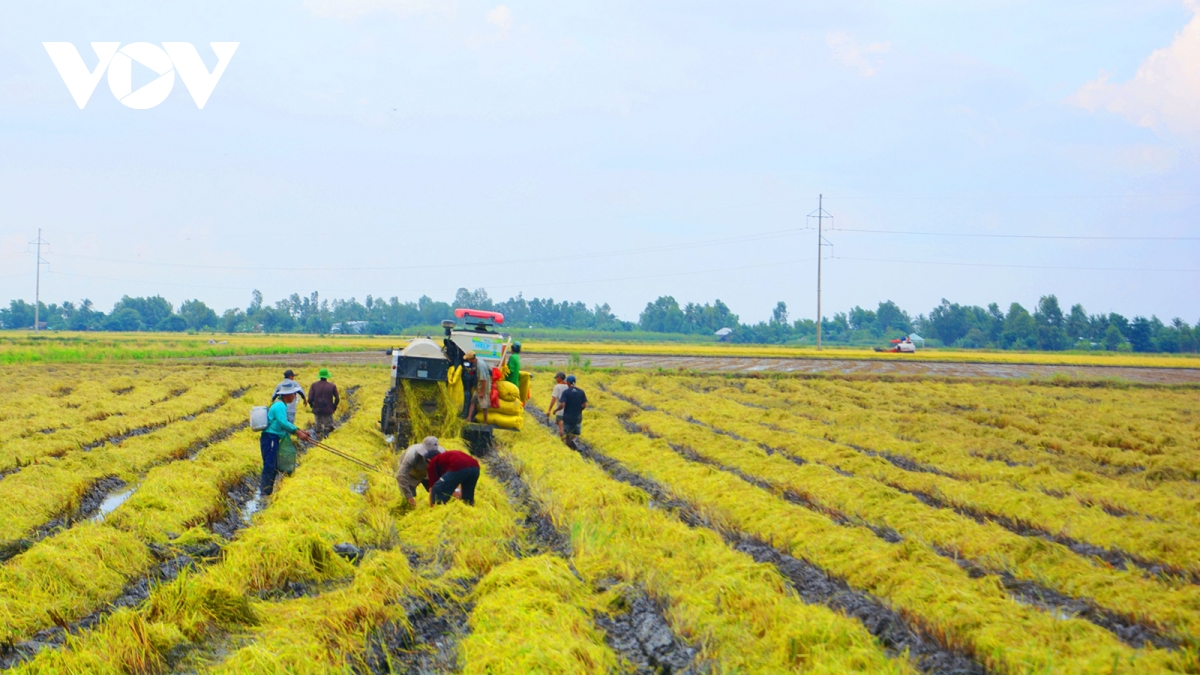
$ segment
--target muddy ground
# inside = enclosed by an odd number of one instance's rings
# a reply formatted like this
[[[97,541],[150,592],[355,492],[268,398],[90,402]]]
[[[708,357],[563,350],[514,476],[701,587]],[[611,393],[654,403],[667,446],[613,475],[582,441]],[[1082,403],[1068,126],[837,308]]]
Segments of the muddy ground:
[[[768,357],[581,354],[580,358],[597,368],[621,367],[633,369],[684,369],[703,372],[744,373],[760,372],[810,374],[815,373],[943,377],[1017,378],[1066,376],[1079,379],[1118,379],[1136,383],[1157,384],[1200,384],[1200,369],[1109,366],[1092,366],[885,360],[825,359]],[[381,351],[317,354],[264,355],[233,357],[229,360],[260,361],[292,365],[308,362],[324,365],[388,365],[389,357]],[[523,365],[532,366],[566,366],[569,356],[564,353],[524,352]]]

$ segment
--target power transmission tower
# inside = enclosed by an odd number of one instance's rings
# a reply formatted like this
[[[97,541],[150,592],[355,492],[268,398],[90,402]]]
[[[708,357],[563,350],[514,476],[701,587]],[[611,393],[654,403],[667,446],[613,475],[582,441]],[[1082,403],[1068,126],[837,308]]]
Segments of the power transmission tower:
[[[42,231],[39,227],[37,240],[29,243],[36,246],[36,258],[35,265],[36,269],[35,294],[35,314],[34,329],[36,334],[39,330],[40,320],[40,269],[42,265],[49,265],[48,261],[43,259],[41,253],[42,244],[49,245],[42,237]]]
[[[818,209],[812,213],[808,214],[807,218],[816,218],[817,222],[818,240],[817,281],[817,307],[816,330],[816,349],[821,350],[822,330],[821,296],[822,248],[833,245],[823,238],[823,219],[833,220],[832,216],[823,209],[823,195],[819,193]]]

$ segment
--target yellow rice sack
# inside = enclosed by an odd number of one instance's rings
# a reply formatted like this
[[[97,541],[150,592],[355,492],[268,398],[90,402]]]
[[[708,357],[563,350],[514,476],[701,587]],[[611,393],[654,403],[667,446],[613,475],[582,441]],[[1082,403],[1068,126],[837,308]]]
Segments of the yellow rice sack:
[[[530,392],[532,375],[529,371],[520,371],[519,376],[520,385],[519,383],[520,398],[522,402],[530,400],[531,396]]]
[[[523,406],[520,401],[509,401],[501,400],[500,405],[489,410],[489,414],[494,413],[498,413],[504,415],[521,415],[523,411]]]
[[[497,389],[499,398],[502,402],[507,401],[516,402],[521,400],[520,388],[507,380],[502,380],[497,385]]]
[[[495,412],[496,408],[488,411],[486,423],[505,429],[517,430],[521,430],[524,418],[523,414],[504,414]],[[476,421],[484,421],[482,416],[477,416]]]
[[[464,406],[465,394],[462,384],[462,366],[454,366],[449,369],[447,376],[447,392],[450,406],[453,411],[461,411]]]

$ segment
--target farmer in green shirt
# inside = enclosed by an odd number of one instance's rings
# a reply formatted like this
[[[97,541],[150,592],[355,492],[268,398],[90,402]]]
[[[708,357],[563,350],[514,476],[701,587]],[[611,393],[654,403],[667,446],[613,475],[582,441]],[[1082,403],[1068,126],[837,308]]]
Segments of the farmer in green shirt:
[[[505,379],[515,385],[520,386],[520,377],[521,363],[520,354],[522,345],[519,341],[512,344],[512,351],[508,359],[507,365],[508,369],[508,373]]]

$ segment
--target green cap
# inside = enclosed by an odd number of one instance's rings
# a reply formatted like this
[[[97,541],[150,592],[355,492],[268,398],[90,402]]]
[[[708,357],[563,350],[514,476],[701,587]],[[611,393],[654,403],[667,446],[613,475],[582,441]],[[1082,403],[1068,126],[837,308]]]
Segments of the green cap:
[[[320,379],[328,379],[330,376],[330,371],[326,368],[321,368],[318,374]]]

